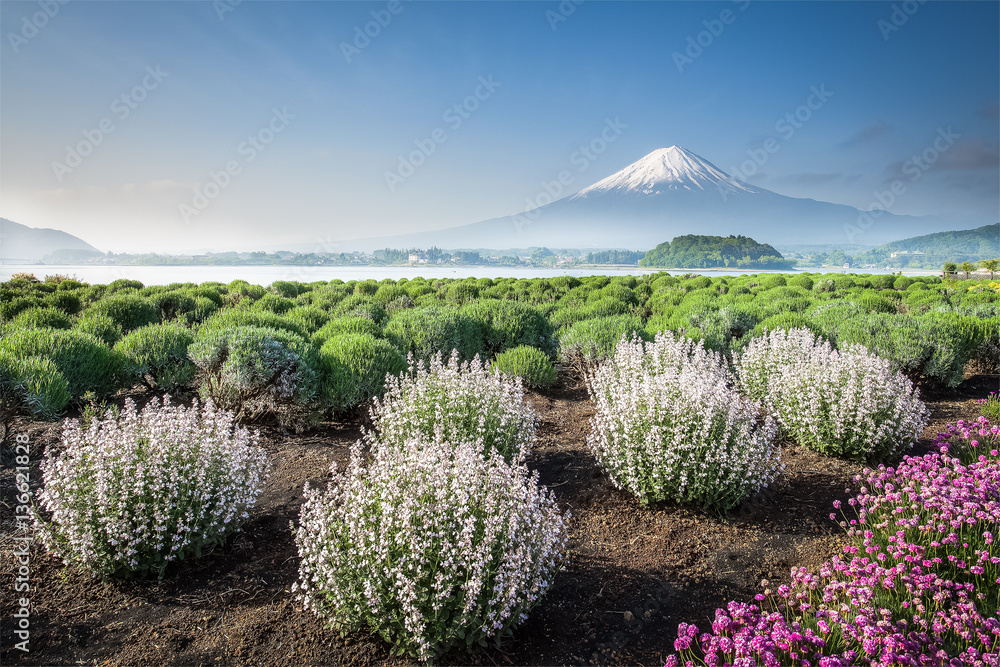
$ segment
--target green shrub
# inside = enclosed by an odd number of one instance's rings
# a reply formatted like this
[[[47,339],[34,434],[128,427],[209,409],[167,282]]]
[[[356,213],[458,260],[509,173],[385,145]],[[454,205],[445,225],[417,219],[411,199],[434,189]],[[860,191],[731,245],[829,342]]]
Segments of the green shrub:
[[[280,329],[294,334],[303,339],[308,338],[308,334],[301,324],[280,316],[272,312],[263,310],[259,311],[231,309],[224,309],[215,314],[203,323],[201,330],[226,329],[244,327],[258,327]]]
[[[57,309],[69,315],[73,315],[79,313],[82,308],[82,301],[78,294],[61,289],[61,283],[58,291],[46,296],[44,300],[47,305]]]
[[[619,343],[623,338],[630,339],[637,334],[644,339],[652,339],[643,329],[641,320],[633,315],[622,315],[585,320],[574,324],[560,338],[559,357],[563,363],[581,369],[591,364],[603,361],[612,357]]]
[[[71,401],[78,399],[88,391],[100,396],[110,395],[120,388],[124,372],[123,363],[120,356],[94,336],[75,330],[16,328],[0,339],[0,352],[15,357],[42,357],[51,360],[66,380]]]
[[[547,354],[554,355],[557,347],[551,324],[536,308],[523,303],[490,299],[482,299],[463,306],[460,312],[481,325],[484,339],[484,349],[489,358],[508,349],[525,345],[539,348]]]
[[[334,318],[330,320],[311,337],[312,344],[318,349],[329,339],[342,334],[363,334],[378,338],[385,338],[383,329],[370,318],[350,316]]]
[[[547,388],[554,384],[557,378],[556,371],[547,355],[536,348],[525,346],[518,347],[508,350],[496,356],[491,365],[493,371],[521,378],[526,386],[534,388]]]
[[[13,320],[14,326],[21,327],[35,327],[33,328],[45,327],[59,329],[71,329],[74,323],[73,319],[60,310],[52,307],[33,307],[22,311]]]
[[[894,283],[896,280],[896,276],[889,274],[882,274],[878,275],[873,275],[868,278],[871,285],[872,289],[879,290],[884,290],[893,289]]]
[[[323,373],[323,392],[327,401],[337,411],[347,410],[380,395],[384,390],[387,374],[395,376],[405,370],[406,362],[395,347],[388,341],[363,334],[342,334],[326,340],[319,352]]]
[[[123,357],[127,376],[133,380],[146,383],[149,387],[162,389],[170,392],[191,385],[195,377],[197,368],[188,356],[188,348],[194,339],[194,334],[188,329],[180,325],[165,323],[144,326],[127,334],[115,345],[115,351]]]
[[[812,290],[814,286],[814,282],[812,278],[806,275],[799,274],[791,277],[786,280],[786,285],[793,287],[798,287],[808,291]]]
[[[17,412],[23,410],[35,418],[47,420],[57,419],[71,399],[67,381],[50,359],[36,356],[24,357],[15,356],[5,349],[0,349],[0,424],[4,429],[4,436],[11,417]]]
[[[892,284],[892,287],[897,290],[906,290],[910,285],[914,284],[915,280],[914,278],[905,276],[899,276],[895,278]]]
[[[372,279],[357,282],[355,286],[355,294],[363,296],[372,296],[377,293],[380,286],[378,282]]]
[[[286,298],[273,293],[267,293],[253,303],[251,309],[258,311],[268,311],[279,315],[283,315],[295,307],[295,302],[291,299]]]
[[[305,286],[298,282],[278,280],[273,282],[270,286],[271,291],[278,296],[289,299],[293,299],[307,290]]]
[[[188,349],[189,356],[201,372],[199,391],[203,397],[211,399],[219,408],[233,411],[239,419],[252,419],[271,414],[282,420],[293,421],[314,404],[318,393],[319,371],[315,349],[301,337],[287,330],[268,327],[242,325],[222,328],[202,328]]]
[[[484,352],[484,344],[482,328],[478,322],[454,309],[431,306],[398,312],[391,317],[385,329],[386,336],[404,356],[412,353],[417,360],[428,361],[439,352],[449,356],[453,350],[457,350],[461,360],[466,361]]]
[[[74,326],[74,330],[93,335],[100,340],[107,346],[112,346],[120,340],[123,334],[121,328],[107,315],[92,314],[79,317]]]
[[[159,310],[150,300],[131,293],[121,293],[106,297],[91,306],[84,311],[84,315],[108,315],[125,333],[143,326],[159,322]]]
[[[385,307],[391,302],[403,296],[409,297],[410,296],[404,287],[393,284],[384,284],[379,286],[378,290],[373,294],[373,300]]]
[[[350,316],[362,316],[370,318],[380,326],[384,326],[388,318],[388,314],[382,305],[374,301],[372,297],[357,294],[348,297],[341,301],[331,310],[331,314],[335,317]]]
[[[298,324],[307,333],[311,335],[318,331],[330,321],[331,317],[329,313],[321,309],[314,306],[299,306],[287,312],[284,316],[288,321]]]
[[[17,296],[12,298],[0,299],[0,321],[10,321],[20,313],[31,308],[44,306],[44,300],[34,297]]]

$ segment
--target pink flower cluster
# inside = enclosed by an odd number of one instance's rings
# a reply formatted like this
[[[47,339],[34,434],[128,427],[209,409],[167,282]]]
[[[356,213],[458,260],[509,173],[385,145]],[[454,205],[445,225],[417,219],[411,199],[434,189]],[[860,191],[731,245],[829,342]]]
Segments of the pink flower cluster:
[[[670,657],[665,664],[756,665],[1000,665],[1000,620],[996,617],[1000,596],[1000,552],[996,547],[996,526],[1000,516],[1000,460],[995,455],[967,463],[948,455],[948,444],[938,453],[906,458],[897,468],[881,466],[854,480],[861,484],[859,493],[847,502],[854,512],[841,522],[851,540],[843,558],[836,557],[822,566],[817,576],[800,567],[792,570],[791,583],[772,590],[764,580],[764,592],[751,604],[731,602],[726,610],[717,610],[711,633],[700,633],[695,626],[680,624],[675,649],[681,653]],[[996,437],[988,422],[980,421],[948,428],[953,435],[982,430]]]
[[[960,420],[954,425],[950,424],[946,427],[946,431],[938,434],[938,439],[936,446],[942,453],[959,458],[964,463],[970,463],[988,458],[997,459],[1000,454],[1000,425],[991,424],[985,416],[980,416],[976,420],[968,422]]]

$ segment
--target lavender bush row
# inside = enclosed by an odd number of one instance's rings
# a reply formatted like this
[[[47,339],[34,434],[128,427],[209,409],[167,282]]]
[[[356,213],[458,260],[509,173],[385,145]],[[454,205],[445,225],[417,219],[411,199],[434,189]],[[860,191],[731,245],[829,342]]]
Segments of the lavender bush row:
[[[861,460],[878,461],[891,457],[912,446],[929,418],[929,411],[919,398],[919,391],[902,374],[892,371],[889,362],[874,355],[861,346],[850,346],[838,351],[806,329],[777,330],[751,341],[743,352],[733,358],[740,388],[750,397],[761,401],[778,419],[783,429],[799,443],[821,452]]]
[[[477,356],[468,362],[460,362],[457,350],[446,363],[440,353],[432,357],[428,365],[410,359],[409,373],[386,379],[386,393],[381,399],[376,398],[370,412],[377,434],[377,445],[400,447],[407,441],[416,437],[454,441],[474,441],[482,443],[484,455],[495,450],[508,460],[524,461],[535,435],[536,414],[524,401],[524,390],[520,379],[493,373]],[[376,436],[370,435],[369,441],[376,444]]]
[[[211,402],[189,408],[171,405],[167,396],[161,405],[155,398],[140,412],[129,398],[119,417],[95,418],[85,430],[78,420],[65,421],[60,454],[50,447],[41,466],[45,488],[37,495],[41,511],[35,520],[47,547],[62,557],[66,563],[75,562],[100,575],[154,572],[161,576],[170,562],[201,555],[203,550],[220,543],[248,517],[270,469],[266,453],[258,444],[258,434],[235,425],[233,413],[216,410]]]
[[[671,656],[666,664],[670,667],[685,663],[748,665],[1000,665],[1000,619],[996,618],[1000,593],[1000,558],[995,533],[1000,514],[1000,460],[991,453],[968,465],[946,453],[960,429],[952,429],[942,452],[907,458],[896,468],[882,466],[854,480],[862,483],[860,493],[848,501],[858,514],[841,522],[852,543],[844,549],[849,560],[837,558],[823,565],[817,577],[803,568],[793,568],[791,586],[768,587],[750,604],[731,602],[726,610],[717,610],[711,633],[700,633],[697,627],[681,623],[674,646],[681,656]],[[969,435],[996,438],[996,430],[986,421],[979,421]]]
[[[774,444],[777,427],[772,418],[763,416],[759,404],[744,397],[731,388],[728,370],[721,356],[688,339],[677,339],[671,331],[659,332],[653,342],[621,340],[612,359],[585,377],[596,410],[587,444],[614,485],[633,494],[643,503],[670,500],[727,509],[769,484],[780,470],[780,451]]]
[[[531,476],[523,465],[509,462],[481,441],[446,441],[440,428],[433,437],[408,440],[400,447],[377,448],[372,464],[364,468],[360,444],[354,449],[348,470],[334,478],[325,493],[307,487],[296,540],[301,559],[300,578],[294,589],[305,606],[343,632],[369,628],[394,646],[394,650],[428,661],[456,647],[467,648],[509,635],[545,593],[562,564],[567,538],[566,516],[558,511],[552,493],[537,485],[537,473]]]

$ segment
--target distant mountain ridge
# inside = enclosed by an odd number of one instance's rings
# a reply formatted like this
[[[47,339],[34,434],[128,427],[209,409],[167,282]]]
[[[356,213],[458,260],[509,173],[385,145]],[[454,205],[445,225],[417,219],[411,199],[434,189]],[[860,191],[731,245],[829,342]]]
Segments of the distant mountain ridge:
[[[26,261],[35,262],[50,254],[68,251],[89,251],[99,253],[98,249],[79,238],[63,231],[46,228],[32,228],[0,217],[0,261]]]
[[[1000,258],[1000,222],[973,229],[940,232],[903,239],[882,245],[855,256],[853,261],[865,263],[882,263],[890,260],[896,266],[940,268],[944,262],[974,262],[986,259]]]
[[[341,241],[341,249],[407,248],[436,246],[449,249],[528,247],[587,247],[651,249],[666,239],[693,233],[724,236],[746,234],[773,244],[836,244],[859,243],[875,245],[918,233],[968,227],[968,222],[882,213],[875,217],[854,207],[809,199],[789,197],[736,180],[702,157],[682,147],[672,146],[655,150],[621,170],[573,194],[530,211],[443,230],[392,236]]]

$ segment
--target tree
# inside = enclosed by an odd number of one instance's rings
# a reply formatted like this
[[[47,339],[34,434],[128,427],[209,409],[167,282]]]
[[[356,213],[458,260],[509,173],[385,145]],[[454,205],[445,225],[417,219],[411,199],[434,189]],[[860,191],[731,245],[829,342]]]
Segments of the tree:
[[[964,272],[967,280],[971,272],[975,269],[975,265],[968,261],[963,261],[960,266],[960,270]]]
[[[988,259],[980,262],[981,266],[986,270],[990,271],[990,275],[991,281],[994,277],[994,273],[997,269],[1000,264],[1000,259]]]
[[[943,272],[946,278],[948,275],[956,273],[957,267],[955,263],[951,262],[944,263]]]

